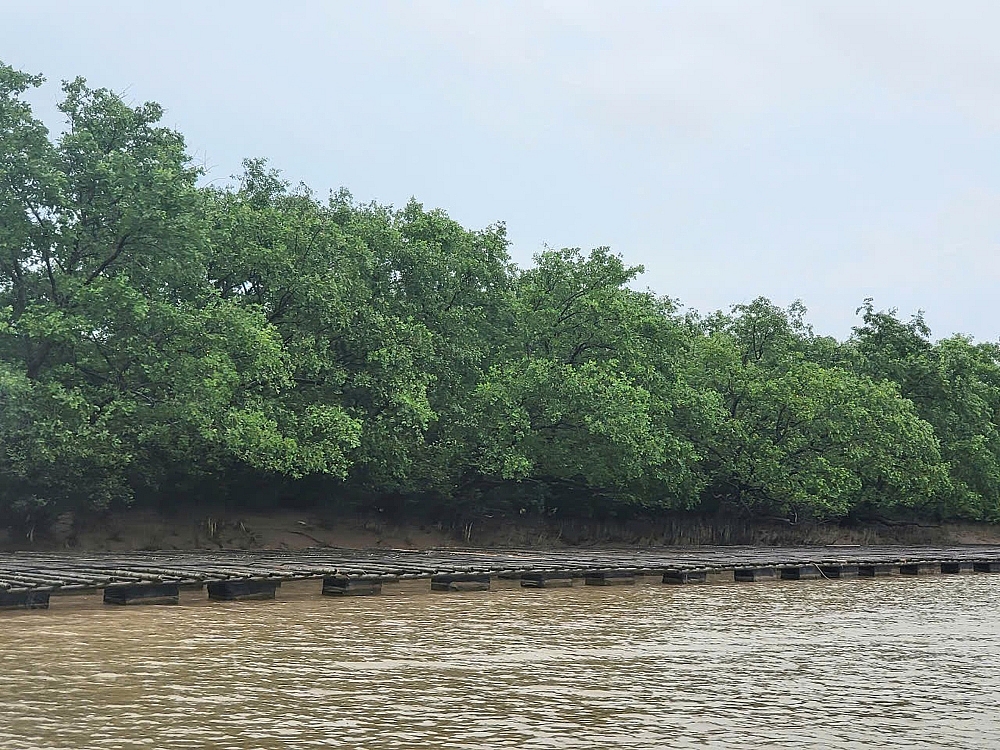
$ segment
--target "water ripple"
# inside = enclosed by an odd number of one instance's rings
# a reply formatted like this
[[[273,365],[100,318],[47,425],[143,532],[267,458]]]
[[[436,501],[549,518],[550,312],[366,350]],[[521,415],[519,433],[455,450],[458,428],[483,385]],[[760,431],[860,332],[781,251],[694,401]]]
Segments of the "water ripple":
[[[555,748],[966,748],[1000,747],[1000,617],[1000,577],[970,576],[864,581],[828,581],[670,588],[655,584],[626,587],[429,595],[402,591],[381,597],[344,600],[301,596],[265,603],[136,608],[70,608],[2,617],[0,629],[0,748],[157,748]]]

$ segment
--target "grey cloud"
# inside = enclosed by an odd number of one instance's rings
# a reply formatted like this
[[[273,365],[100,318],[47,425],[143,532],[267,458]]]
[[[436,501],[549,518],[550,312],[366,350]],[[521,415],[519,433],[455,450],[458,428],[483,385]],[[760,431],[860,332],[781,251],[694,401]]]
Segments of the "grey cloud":
[[[631,126],[682,123],[724,128],[733,118],[755,117],[795,107],[915,106],[930,109],[955,107],[986,128],[1000,126],[1000,52],[993,35],[1000,22],[1000,7],[994,3],[862,2],[811,3],[791,2],[607,3],[565,1],[488,4],[426,2],[409,6],[395,21],[404,27],[419,28],[424,44],[440,48],[453,61],[512,84],[513,96],[529,98],[542,90],[555,106],[567,106]]]

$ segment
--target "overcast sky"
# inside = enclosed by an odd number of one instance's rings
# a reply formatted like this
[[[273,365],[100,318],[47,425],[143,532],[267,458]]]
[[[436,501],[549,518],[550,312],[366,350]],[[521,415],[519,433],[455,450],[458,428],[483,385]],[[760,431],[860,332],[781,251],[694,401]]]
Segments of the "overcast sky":
[[[166,122],[184,133],[191,152],[216,180],[235,174],[243,157],[265,156],[291,180],[324,192],[344,185],[359,199],[401,205],[412,196],[472,228],[505,221],[516,260],[525,264],[542,246],[608,246],[647,268],[641,284],[705,312],[764,295],[783,305],[801,298],[817,331],[844,337],[856,322],[855,310],[867,296],[906,315],[922,307],[936,337],[961,332],[992,341],[1000,336],[1000,47],[998,2],[803,2],[611,2],[471,2],[221,2],[0,2],[0,61],[46,76],[51,83],[34,100],[49,120],[60,80],[82,74],[92,83],[166,106]]]

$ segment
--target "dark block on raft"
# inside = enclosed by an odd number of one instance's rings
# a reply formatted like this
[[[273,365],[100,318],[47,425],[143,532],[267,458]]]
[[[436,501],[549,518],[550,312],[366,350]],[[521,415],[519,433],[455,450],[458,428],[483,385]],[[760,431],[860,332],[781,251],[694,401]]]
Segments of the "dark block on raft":
[[[823,577],[832,579],[853,578],[860,575],[860,567],[857,565],[820,565],[819,570]]]
[[[275,598],[276,590],[280,585],[280,580],[264,579],[234,579],[228,580],[207,582],[208,594],[210,599],[222,601],[236,601],[269,600]]]
[[[777,570],[773,567],[761,567],[759,568],[739,568],[734,570],[734,580],[740,582],[753,582],[767,580],[773,580],[777,578]]]
[[[1000,561],[978,561],[973,564],[974,572],[993,573],[1000,573]]]
[[[891,564],[866,564],[858,566],[858,575],[862,577],[879,577],[890,576],[898,574],[899,570],[898,566]]]
[[[822,578],[822,574],[817,566],[813,565],[802,565],[804,566],[784,567],[779,569],[780,577],[783,580],[805,580]]]
[[[613,570],[594,570],[585,572],[585,585],[595,586],[632,585],[635,583],[635,576],[633,572]]]
[[[376,577],[360,576],[356,577],[342,576],[330,576],[323,579],[322,595],[333,596],[361,596],[382,594],[382,581]]]
[[[702,584],[707,582],[707,571],[700,570],[668,569],[663,572],[662,581],[665,584],[679,585],[690,584]]]
[[[554,588],[571,587],[573,584],[573,573],[569,571],[531,571],[522,573],[520,577],[521,586],[525,588]]]
[[[439,574],[431,577],[431,591],[479,591],[490,590],[490,575],[486,573],[457,573],[453,574]]]
[[[50,591],[21,590],[19,591],[0,591],[0,609],[46,609],[49,607]]]
[[[940,563],[908,563],[899,565],[900,575],[911,576],[933,574],[941,572]]]
[[[110,585],[104,589],[104,603],[118,605],[146,605],[177,604],[179,599],[179,588],[177,583],[137,583],[135,584],[122,584]]]
[[[951,562],[940,562],[940,572],[943,574],[960,574],[971,573],[975,570],[972,562],[963,562],[953,561]]]

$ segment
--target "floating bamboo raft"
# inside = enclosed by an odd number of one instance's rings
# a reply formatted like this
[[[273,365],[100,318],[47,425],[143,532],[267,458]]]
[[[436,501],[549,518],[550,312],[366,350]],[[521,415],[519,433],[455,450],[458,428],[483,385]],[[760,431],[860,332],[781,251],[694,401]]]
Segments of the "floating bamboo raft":
[[[772,579],[838,578],[859,575],[1000,572],[1000,546],[909,547],[895,546],[825,546],[821,547],[709,547],[535,551],[531,550],[354,550],[327,548],[299,551],[212,551],[112,553],[90,554],[17,552],[0,554],[0,607],[46,607],[49,596],[103,590],[107,603],[169,603],[177,600],[177,589],[207,586],[212,599],[271,598],[281,582],[323,578],[323,593],[379,593],[382,583],[430,578],[433,590],[465,590],[489,587],[489,578],[519,579],[527,587],[570,585],[573,578],[583,579],[589,584],[627,583],[637,575],[661,575],[664,583],[700,583],[716,580],[749,581]]]
[[[512,550],[497,551],[446,549],[420,551],[398,550],[352,550],[327,548],[298,551],[225,551],[143,552],[89,554],[20,552],[0,553],[0,591],[64,593],[101,590],[112,586],[167,583],[185,586],[240,580],[287,581],[334,577],[385,582],[462,574],[510,578],[585,577],[597,572],[615,572],[625,575],[660,575],[667,571],[702,572],[818,569],[847,566],[900,568],[896,573],[953,572],[1000,567],[1000,546],[912,547],[885,546],[879,547],[828,546],[824,547],[672,547],[649,549],[560,550],[556,551]]]

